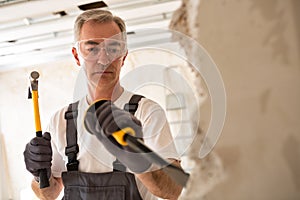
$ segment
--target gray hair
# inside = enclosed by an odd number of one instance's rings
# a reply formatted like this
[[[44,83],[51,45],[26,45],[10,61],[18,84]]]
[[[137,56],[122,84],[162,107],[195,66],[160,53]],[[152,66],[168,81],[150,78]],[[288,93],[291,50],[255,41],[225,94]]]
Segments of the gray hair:
[[[90,20],[92,20],[100,23],[105,22],[114,22],[117,24],[124,36],[125,42],[126,40],[126,26],[124,20],[117,16],[114,16],[110,11],[104,10],[100,10],[92,9],[94,10],[89,10],[82,13],[78,16],[75,22],[74,27],[74,36],[75,42],[79,40],[81,32],[82,27],[84,23]]]

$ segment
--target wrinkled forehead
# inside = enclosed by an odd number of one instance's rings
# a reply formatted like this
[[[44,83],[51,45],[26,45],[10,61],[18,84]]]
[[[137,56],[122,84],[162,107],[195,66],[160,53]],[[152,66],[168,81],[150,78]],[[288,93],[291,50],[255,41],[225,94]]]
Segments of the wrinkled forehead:
[[[94,42],[94,43],[98,43],[98,44],[103,42],[107,43],[106,42],[112,43],[110,42],[117,42],[125,44],[126,42],[126,35],[125,35],[122,33],[118,34],[117,34],[110,37],[101,38],[95,37],[97,38],[90,38],[82,40],[79,41],[83,41],[91,43]]]
[[[109,45],[122,46],[126,46],[126,44],[124,40],[108,38],[92,38],[90,39],[78,41],[81,43],[79,44],[90,45]]]

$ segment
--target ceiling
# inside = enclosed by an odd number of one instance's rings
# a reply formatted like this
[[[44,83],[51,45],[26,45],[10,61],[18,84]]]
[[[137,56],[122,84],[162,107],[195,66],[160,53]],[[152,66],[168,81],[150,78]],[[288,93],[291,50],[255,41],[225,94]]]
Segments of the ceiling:
[[[167,30],[172,14],[181,4],[181,0],[105,0],[103,1],[89,0],[82,1],[78,0],[0,0],[0,11],[1,15],[0,22],[0,71],[10,70],[19,67],[24,67],[65,58],[71,55],[70,51],[73,41],[73,24],[77,15],[81,13],[83,8],[95,6],[97,7],[102,6],[102,9],[110,9],[114,14],[123,18],[127,25],[129,48],[134,48],[148,44],[160,44],[170,42],[170,34]]]

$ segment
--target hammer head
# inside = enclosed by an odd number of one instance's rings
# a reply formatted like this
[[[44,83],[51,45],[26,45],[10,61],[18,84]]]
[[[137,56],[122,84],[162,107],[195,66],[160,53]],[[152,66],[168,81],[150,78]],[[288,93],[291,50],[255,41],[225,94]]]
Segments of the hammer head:
[[[39,73],[36,71],[32,71],[30,75],[30,77],[31,87],[32,91],[37,91],[38,89],[38,80],[37,80],[39,77]]]
[[[39,78],[39,73],[36,71],[32,71],[30,75],[31,79],[36,80]]]

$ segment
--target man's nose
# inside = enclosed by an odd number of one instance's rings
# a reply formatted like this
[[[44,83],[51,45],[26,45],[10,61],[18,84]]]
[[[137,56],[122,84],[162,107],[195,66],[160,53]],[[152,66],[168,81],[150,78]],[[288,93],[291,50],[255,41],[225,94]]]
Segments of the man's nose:
[[[110,64],[108,63],[110,62],[108,56],[108,55],[105,49],[106,48],[101,48],[101,49],[98,55],[98,59],[97,63],[104,65]]]

